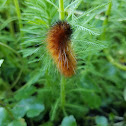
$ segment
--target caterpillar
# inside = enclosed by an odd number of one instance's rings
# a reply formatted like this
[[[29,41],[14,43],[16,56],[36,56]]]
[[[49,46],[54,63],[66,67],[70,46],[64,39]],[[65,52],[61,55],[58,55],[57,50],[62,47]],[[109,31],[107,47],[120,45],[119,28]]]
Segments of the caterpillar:
[[[74,57],[73,51],[71,47],[71,43],[70,39],[72,32],[72,30],[70,24],[69,24],[65,21],[58,21],[55,25],[54,24],[48,32],[47,37],[47,48],[52,57],[56,64],[59,70],[64,76],[69,77],[70,77],[75,74],[76,62],[75,55]]]

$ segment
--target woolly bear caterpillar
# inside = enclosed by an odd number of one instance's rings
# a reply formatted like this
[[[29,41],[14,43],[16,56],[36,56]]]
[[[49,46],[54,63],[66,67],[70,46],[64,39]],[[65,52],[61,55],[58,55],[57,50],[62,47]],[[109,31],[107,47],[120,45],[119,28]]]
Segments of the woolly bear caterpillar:
[[[72,33],[72,30],[70,25],[65,21],[61,21],[57,22],[55,25],[54,24],[51,28],[48,33],[47,38],[47,48],[56,64],[57,64],[57,66],[59,70],[63,75],[67,77],[71,77],[75,72],[76,65],[76,61],[72,50],[71,48],[70,37]]]

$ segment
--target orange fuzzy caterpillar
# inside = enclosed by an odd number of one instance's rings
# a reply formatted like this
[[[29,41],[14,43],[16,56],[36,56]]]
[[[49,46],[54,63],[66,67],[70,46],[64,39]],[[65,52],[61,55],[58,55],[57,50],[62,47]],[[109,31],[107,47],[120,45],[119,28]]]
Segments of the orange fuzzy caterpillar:
[[[70,26],[67,22],[63,21],[60,21],[55,24],[55,25],[51,27],[50,31],[48,32],[47,41],[47,47],[50,53],[61,73],[67,77],[69,77],[73,75],[75,73],[76,61],[73,55],[73,53],[71,49],[70,41],[70,37],[72,33],[72,30]]]

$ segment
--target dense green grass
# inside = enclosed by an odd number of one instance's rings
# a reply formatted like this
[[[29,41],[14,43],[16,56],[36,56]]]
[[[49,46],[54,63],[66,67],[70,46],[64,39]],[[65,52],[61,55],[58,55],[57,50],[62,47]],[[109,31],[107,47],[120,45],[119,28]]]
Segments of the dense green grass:
[[[126,106],[126,30],[126,1],[124,0],[64,0],[64,16],[62,12],[63,8],[62,0],[5,0],[0,0],[0,126],[60,126],[126,126],[126,111],[125,113]],[[73,31],[71,39],[71,44],[76,56],[77,66],[76,74],[70,78],[63,77],[58,71],[46,48],[46,36],[51,26],[60,19],[64,19],[71,24]],[[61,2],[61,6],[59,8],[59,2]]]

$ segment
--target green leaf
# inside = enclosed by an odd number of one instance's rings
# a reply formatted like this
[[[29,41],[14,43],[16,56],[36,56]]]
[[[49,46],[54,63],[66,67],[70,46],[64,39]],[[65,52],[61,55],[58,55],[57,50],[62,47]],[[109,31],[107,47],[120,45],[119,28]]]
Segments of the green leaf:
[[[15,94],[14,98],[17,100],[28,98],[29,96],[36,92],[36,87],[32,86],[27,86],[24,88],[22,88],[18,90]],[[22,96],[22,94],[23,94],[23,95]]]
[[[1,59],[0,62],[0,68],[2,64],[4,60],[4,59]]]
[[[125,87],[123,95],[124,97],[125,102],[126,100],[126,87]]]
[[[97,125],[98,126],[108,126],[108,121],[106,117],[102,116],[97,116],[95,120]]]
[[[38,104],[32,104],[31,103],[30,108],[27,112],[27,116],[30,117],[34,117],[39,115],[44,109],[44,105]]]
[[[77,126],[75,118],[74,119],[73,115],[69,116],[68,116],[63,119],[61,126]]]
[[[39,125],[42,126],[54,126],[52,122],[46,122],[46,123]]]
[[[2,107],[0,107],[0,126],[6,126],[7,121],[6,120],[7,115],[6,110]]]
[[[13,18],[10,18],[3,23],[0,27],[0,31],[2,31],[2,29],[4,29],[8,24],[9,23],[17,19],[15,17],[11,17]]]
[[[75,25],[75,26],[77,29],[89,32],[90,36],[91,34],[94,35],[100,35],[100,34],[92,30],[87,28],[87,27],[79,25]]]
[[[101,104],[101,99],[100,98],[96,93],[92,92],[85,92],[83,96],[85,102],[89,107],[94,108],[98,108]]]
[[[78,19],[82,18],[88,14],[98,9],[107,5],[109,3],[104,3],[106,4],[102,4],[98,6],[88,10],[89,11],[84,12],[81,16],[78,17]]]
[[[32,55],[38,51],[39,51],[40,48],[29,48],[31,49],[26,48],[28,49],[24,49],[22,50],[23,56],[23,57],[27,57]]]
[[[74,2],[70,2],[72,3],[68,5],[65,9],[65,11],[69,8],[73,10],[74,10],[81,4],[82,0],[75,0]]]
[[[27,125],[24,119],[20,118],[22,119],[15,120],[11,122],[8,126],[27,126]]]
[[[31,77],[26,84],[26,85],[30,87],[31,85],[37,82],[40,78],[41,77],[45,74],[44,73],[42,69],[38,69],[40,70],[36,70],[32,72],[30,77]]]
[[[45,0],[52,5],[58,10],[59,9],[54,3],[49,0]]]
[[[35,97],[31,97],[31,98],[21,100],[20,102],[16,104],[16,106],[12,109],[14,110],[12,110],[16,118],[17,117],[23,117],[26,113],[28,117],[33,117],[38,116],[43,110],[44,112],[44,105],[39,103],[36,99]]]

